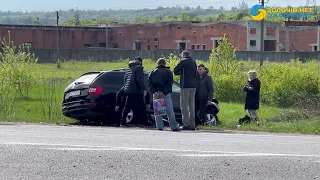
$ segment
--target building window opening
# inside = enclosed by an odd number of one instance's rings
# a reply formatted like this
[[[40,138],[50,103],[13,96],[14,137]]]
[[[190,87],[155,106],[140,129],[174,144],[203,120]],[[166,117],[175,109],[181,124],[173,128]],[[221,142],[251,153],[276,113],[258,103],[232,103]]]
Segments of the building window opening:
[[[135,50],[142,50],[142,47],[141,42],[135,42]]]
[[[179,45],[179,49],[181,50],[185,50],[186,48],[186,42],[180,42]]]
[[[250,46],[256,46],[256,40],[250,40]]]

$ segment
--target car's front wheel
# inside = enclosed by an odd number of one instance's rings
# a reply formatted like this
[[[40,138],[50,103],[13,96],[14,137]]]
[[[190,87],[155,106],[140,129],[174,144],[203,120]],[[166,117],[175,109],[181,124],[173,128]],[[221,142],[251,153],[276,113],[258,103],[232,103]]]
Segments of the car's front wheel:
[[[204,125],[212,126],[216,126],[220,125],[220,122],[217,115],[214,110],[207,110],[206,115],[206,122],[205,120]]]

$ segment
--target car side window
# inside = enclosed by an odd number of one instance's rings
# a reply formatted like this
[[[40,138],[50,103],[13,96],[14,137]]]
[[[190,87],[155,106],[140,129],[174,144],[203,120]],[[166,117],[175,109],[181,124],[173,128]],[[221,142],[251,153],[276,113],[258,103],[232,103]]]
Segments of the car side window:
[[[181,92],[181,88],[177,85],[174,83],[172,87],[172,92],[176,93],[180,93]]]
[[[107,73],[105,74],[94,83],[96,83],[109,86],[119,86],[121,88],[124,84],[124,73]]]

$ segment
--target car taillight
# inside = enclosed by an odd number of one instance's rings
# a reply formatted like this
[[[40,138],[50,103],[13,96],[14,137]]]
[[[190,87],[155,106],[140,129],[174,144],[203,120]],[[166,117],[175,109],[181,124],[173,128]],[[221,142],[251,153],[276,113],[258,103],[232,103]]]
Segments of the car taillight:
[[[90,86],[89,91],[89,95],[101,95],[103,88],[100,86]]]

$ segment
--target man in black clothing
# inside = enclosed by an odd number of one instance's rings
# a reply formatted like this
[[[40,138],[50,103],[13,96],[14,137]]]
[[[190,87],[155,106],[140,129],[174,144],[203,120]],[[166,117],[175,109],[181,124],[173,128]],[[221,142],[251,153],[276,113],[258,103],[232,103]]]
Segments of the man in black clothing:
[[[117,92],[116,97],[116,105],[115,109],[116,113],[116,125],[119,126],[122,124],[126,124],[126,121],[122,123],[121,120],[123,110],[125,105],[127,95],[126,97],[126,95],[124,91],[124,86]],[[150,102],[150,95],[148,92],[146,96],[145,95],[145,100],[147,108],[147,109],[151,107]],[[127,116],[130,111],[131,110],[127,111],[126,111],[124,115],[124,116],[128,117]],[[136,123],[138,122],[130,122],[132,123]],[[134,121],[136,119],[132,120]]]
[[[149,125],[147,121],[146,120],[146,108],[145,97],[147,94],[146,85],[145,87],[144,78],[143,67],[141,66],[142,62],[141,58],[137,57],[135,61],[130,61],[128,65],[129,67],[126,72],[124,76],[124,92],[126,96],[126,99],[124,108],[122,112],[121,123],[122,126],[128,126],[126,122],[126,119],[127,115],[130,111],[132,109],[134,116],[134,121],[141,125]]]
[[[195,130],[195,98],[196,88],[200,78],[197,68],[196,62],[190,55],[189,51],[183,51],[181,55],[182,57],[181,61],[178,64],[174,69],[174,74],[176,75],[180,75],[180,84],[181,90],[180,97],[181,115],[182,113],[183,130]]]

